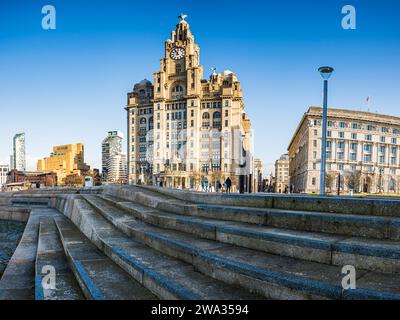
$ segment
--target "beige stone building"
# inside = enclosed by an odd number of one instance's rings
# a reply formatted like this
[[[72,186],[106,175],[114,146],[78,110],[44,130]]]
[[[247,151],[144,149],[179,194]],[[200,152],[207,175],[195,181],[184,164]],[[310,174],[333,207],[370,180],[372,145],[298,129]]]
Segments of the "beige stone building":
[[[63,186],[65,183],[65,177],[73,175],[80,176],[88,171],[90,167],[84,163],[84,145],[80,143],[75,144],[71,144],[58,146],[53,147],[53,151],[50,156],[38,161],[37,170],[43,172],[53,172],[57,174],[58,184]]]
[[[327,191],[335,192],[339,189],[343,191],[353,190],[357,192],[372,193],[400,193],[400,118],[386,115],[352,110],[328,109],[327,138],[327,174],[326,185]],[[322,120],[322,107],[310,107],[301,120],[289,145],[289,157],[290,181],[294,186],[296,192],[319,192],[322,130],[321,126]]]
[[[283,154],[275,163],[275,179],[276,177],[275,190],[276,192],[281,193],[285,192],[285,188],[286,190],[286,187],[288,192],[290,190],[289,183],[289,158],[288,154]]]
[[[185,16],[181,16],[180,21],[171,34],[171,39],[165,41],[165,51],[160,63],[160,70],[154,73],[154,81],[143,80],[135,85],[132,92],[128,93],[127,111],[128,123],[128,170],[130,183],[162,183],[166,187],[197,188],[203,178],[210,183],[230,177],[234,185],[237,184],[239,174],[249,174],[251,165],[251,126],[249,118],[244,111],[243,94],[240,82],[235,74],[229,70],[218,74],[214,69],[209,79],[203,79],[203,68],[200,62],[200,49],[195,40]]]

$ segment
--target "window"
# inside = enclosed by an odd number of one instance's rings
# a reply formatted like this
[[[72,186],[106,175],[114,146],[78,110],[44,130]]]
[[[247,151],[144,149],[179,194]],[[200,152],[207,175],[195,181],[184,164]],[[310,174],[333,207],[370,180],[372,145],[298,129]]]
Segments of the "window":
[[[316,184],[316,178],[314,178],[316,177],[312,178],[312,185],[315,186]]]
[[[392,138],[391,140],[392,144],[397,144],[397,138]]]
[[[355,153],[350,153],[350,160],[352,161],[356,161],[357,159],[357,154]]]
[[[191,117],[194,117],[194,110],[192,108],[191,113]]]
[[[333,125],[332,121],[328,121],[327,124],[328,127],[332,127]]]
[[[220,127],[221,125],[221,120],[222,116],[220,112],[214,112],[213,115],[213,127]]]
[[[191,120],[191,127],[194,127],[194,120]]]
[[[228,127],[228,120],[225,120],[225,127]]]
[[[365,140],[370,141],[372,141],[372,135],[365,135]]]
[[[225,107],[228,107],[229,105],[229,100],[225,100]]]
[[[326,146],[329,150],[330,149],[332,145],[332,141],[328,140],[330,141],[327,141]]]
[[[351,139],[356,140],[357,140],[357,133],[352,133],[351,135]]]
[[[338,134],[339,138],[344,138],[345,137],[345,133],[343,132],[339,132]]]
[[[368,154],[364,155],[364,161],[367,162],[371,162],[372,161],[372,157],[371,154]]]
[[[382,127],[381,130],[382,133],[387,133],[388,131],[388,129],[386,127]]]
[[[350,170],[354,172],[356,171],[356,165],[350,165]]]
[[[385,153],[386,149],[385,146],[380,146],[379,149],[380,153]]]
[[[314,136],[317,136],[318,134],[318,130],[314,130]]]
[[[379,159],[380,164],[381,163],[385,163],[385,156],[380,156]]]
[[[350,145],[350,149],[356,151],[357,149],[357,145],[359,144],[355,143],[351,143]]]
[[[340,149],[344,149],[345,148],[345,144],[344,141],[339,141],[338,144],[338,148]]]
[[[327,137],[332,137],[332,131],[327,131]]]
[[[369,152],[373,151],[372,150],[372,145],[371,144],[368,144],[364,145],[364,151]]]
[[[346,123],[344,122],[339,122],[339,127],[341,128],[345,128],[346,127]]]
[[[228,115],[228,109],[226,109],[225,112],[225,117],[228,117],[229,113]]]
[[[326,157],[327,159],[331,159],[331,151],[327,151],[326,153]]]
[[[368,125],[367,128],[368,131],[373,131],[374,129],[374,127],[372,125]]]
[[[339,172],[340,171],[344,171],[344,165],[342,164],[338,164],[337,168]]]
[[[313,159],[316,159],[317,155],[317,153],[315,150],[313,153]]]
[[[176,85],[176,86],[172,88],[172,92],[175,93],[179,93],[184,91],[182,86],[180,85]]]
[[[392,155],[396,155],[397,153],[397,147],[392,147],[391,149],[391,153]]]
[[[381,136],[383,137],[380,137],[380,142],[385,143],[386,140],[385,137]]]
[[[177,74],[181,73],[182,69],[181,71],[181,65],[180,64],[176,64],[176,72]]]
[[[317,147],[317,140],[313,140],[313,146],[316,147]]]
[[[352,129],[358,129],[358,124],[356,123],[352,123]]]
[[[393,134],[397,134],[396,135],[398,134],[398,129],[393,129]]]
[[[337,155],[337,159],[342,161],[343,159],[344,161],[344,152],[338,152]]]

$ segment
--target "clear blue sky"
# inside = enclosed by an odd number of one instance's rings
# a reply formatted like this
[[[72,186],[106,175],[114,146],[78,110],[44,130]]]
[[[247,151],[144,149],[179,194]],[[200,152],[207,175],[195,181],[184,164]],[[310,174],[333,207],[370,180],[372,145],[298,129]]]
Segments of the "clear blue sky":
[[[109,130],[126,130],[125,104],[127,95],[134,83],[146,78],[152,79],[152,72],[159,70],[159,59],[163,56],[164,43],[177,23],[179,12],[187,13],[191,28],[201,49],[201,61],[207,78],[214,64],[220,72],[227,68],[237,73],[244,89],[246,109],[253,123],[256,155],[264,160],[270,170],[272,163],[284,152],[302,115],[310,105],[320,105],[322,100],[322,81],[316,70],[321,65],[332,65],[336,70],[330,84],[330,106],[334,107],[366,110],[366,96],[372,96],[372,111],[400,116],[400,18],[400,0],[305,1],[182,0],[156,1],[115,0],[111,1],[45,0],[12,0],[0,2],[0,162],[7,162],[12,149],[12,136],[19,131],[26,131],[28,168],[33,170],[36,159],[49,155],[52,145],[80,142],[85,143],[87,163],[100,168],[101,156],[101,141]],[[47,32],[41,28],[41,7],[47,4],[53,4],[57,10],[57,30]],[[357,30],[343,30],[341,26],[341,7],[346,4],[353,4],[357,11]]]

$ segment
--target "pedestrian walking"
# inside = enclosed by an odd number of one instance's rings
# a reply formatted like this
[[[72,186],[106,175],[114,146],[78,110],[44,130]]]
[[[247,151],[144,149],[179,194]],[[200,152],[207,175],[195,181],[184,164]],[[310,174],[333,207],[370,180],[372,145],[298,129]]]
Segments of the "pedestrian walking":
[[[225,182],[226,186],[226,192],[229,193],[231,192],[231,188],[232,182],[230,178],[228,177]]]

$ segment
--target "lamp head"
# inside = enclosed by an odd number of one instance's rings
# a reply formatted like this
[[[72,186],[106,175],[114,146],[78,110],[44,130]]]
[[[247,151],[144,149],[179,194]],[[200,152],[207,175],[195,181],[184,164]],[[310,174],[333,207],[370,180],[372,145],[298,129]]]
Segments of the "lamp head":
[[[321,67],[317,70],[319,71],[321,75],[324,80],[328,80],[333,72],[334,70],[333,68],[328,66],[323,66],[325,67]]]

